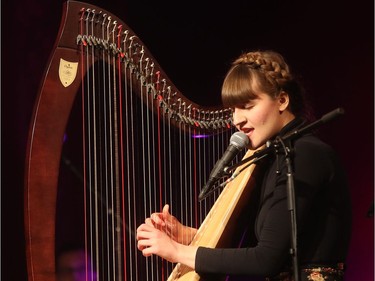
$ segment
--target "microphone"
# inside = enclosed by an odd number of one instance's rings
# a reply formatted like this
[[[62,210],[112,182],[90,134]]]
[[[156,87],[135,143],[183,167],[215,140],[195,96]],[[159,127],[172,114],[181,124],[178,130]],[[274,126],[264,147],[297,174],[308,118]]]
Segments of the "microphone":
[[[231,161],[235,158],[237,154],[249,144],[249,138],[242,132],[237,132],[232,135],[230,139],[230,143],[227,149],[224,153],[221,159],[218,160],[210,174],[209,179],[202,189],[199,195],[199,200],[203,199],[207,196],[207,192],[211,189],[215,182],[216,182],[225,175],[225,169]]]

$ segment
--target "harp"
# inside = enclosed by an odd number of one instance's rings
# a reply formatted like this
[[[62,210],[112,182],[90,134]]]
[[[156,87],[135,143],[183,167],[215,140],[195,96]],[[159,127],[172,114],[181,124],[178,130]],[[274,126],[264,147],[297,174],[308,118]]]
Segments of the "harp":
[[[228,144],[229,139],[234,130],[231,125],[231,109],[201,106],[186,98],[172,83],[142,42],[126,24],[114,15],[94,5],[76,1],[67,1],[64,6],[59,33],[43,78],[35,105],[30,127],[26,161],[25,188],[25,225],[28,274],[30,281],[55,281],[56,221],[58,190],[65,187],[59,185],[60,168],[63,162],[62,152],[65,145],[64,138],[71,123],[79,124],[81,155],[82,163],[77,167],[82,176],[83,210],[86,249],[90,252],[90,259],[97,269],[98,280],[167,280],[175,266],[157,258],[145,259],[137,249],[134,233],[137,227],[150,213],[160,210],[165,203],[171,204],[171,212],[185,224],[197,227],[202,223],[220,194],[220,190],[200,204],[197,199],[201,187],[206,180],[211,169]],[[79,122],[71,116],[78,111]]]

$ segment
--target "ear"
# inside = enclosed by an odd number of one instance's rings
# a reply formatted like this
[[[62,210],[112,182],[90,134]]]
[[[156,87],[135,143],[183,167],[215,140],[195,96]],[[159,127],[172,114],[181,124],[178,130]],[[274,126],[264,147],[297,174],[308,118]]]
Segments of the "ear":
[[[284,111],[288,108],[289,102],[289,96],[286,92],[282,91],[281,91],[277,99],[278,99],[279,106],[279,110],[280,112]]]

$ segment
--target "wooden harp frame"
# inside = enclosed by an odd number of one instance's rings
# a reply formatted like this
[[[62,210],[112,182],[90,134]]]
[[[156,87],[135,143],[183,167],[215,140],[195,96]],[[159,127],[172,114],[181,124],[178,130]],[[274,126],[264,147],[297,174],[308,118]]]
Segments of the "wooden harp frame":
[[[25,226],[27,265],[29,281],[48,281],[55,280],[55,246],[56,202],[59,172],[64,135],[73,104],[87,70],[91,66],[83,64],[81,54],[86,53],[86,48],[98,44],[103,48],[107,48],[115,59],[125,61],[136,73],[133,78],[137,80],[143,75],[151,79],[149,84],[143,83],[143,87],[158,85],[155,92],[153,102],[148,106],[161,107],[168,112],[174,125],[183,128],[189,126],[202,133],[209,132],[223,131],[227,133],[225,145],[234,129],[231,125],[231,110],[218,107],[213,108],[203,107],[191,101],[182,95],[168,78],[140,40],[128,26],[119,19],[111,15],[106,11],[92,5],[77,1],[67,1],[64,6],[62,19],[57,39],[55,44],[41,84],[30,126],[26,158],[25,181]],[[110,25],[111,32],[115,34],[119,42],[127,42],[127,51],[114,41],[108,40],[100,40],[82,33],[82,24],[86,21],[96,21]],[[186,115],[173,106],[181,100],[188,104],[198,116]],[[145,66],[144,55],[146,53],[148,62],[152,62],[155,73],[146,73],[150,70]],[[157,79],[154,78],[157,71]]]

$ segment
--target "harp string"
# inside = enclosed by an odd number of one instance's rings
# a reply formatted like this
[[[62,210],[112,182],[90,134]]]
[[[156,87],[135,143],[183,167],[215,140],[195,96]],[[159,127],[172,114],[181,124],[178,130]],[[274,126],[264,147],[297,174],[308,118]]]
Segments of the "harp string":
[[[181,98],[167,83],[159,71],[155,71],[154,62],[145,55],[144,47],[136,36],[129,36],[129,32],[109,16],[92,10],[84,10],[81,25],[81,34],[85,34],[88,39],[98,37],[98,26],[100,26],[101,48],[89,45],[81,45],[82,62],[89,71],[82,75],[82,97],[84,137],[83,144],[84,152],[85,194],[86,198],[85,215],[86,247],[95,266],[98,280],[161,280],[166,280],[173,269],[173,265],[156,257],[144,258],[138,250],[135,235],[136,228],[150,214],[161,210],[167,202],[170,206],[170,212],[184,224],[198,228],[218,196],[219,191],[199,205],[197,199],[201,186],[207,179],[210,169],[216,162],[227,146],[229,138],[233,131],[226,126],[218,126],[213,132],[204,128],[216,123],[220,124],[228,119],[228,112],[222,110],[214,111],[201,109]],[[192,237],[184,235],[187,244]]]
[[[121,190],[119,152],[119,137],[118,102],[115,58],[106,53],[101,54],[102,67],[96,65],[94,49],[87,50],[85,58],[86,64],[89,69],[86,74],[86,89],[83,103],[86,123],[85,128],[85,145],[87,149],[87,157],[85,157],[85,166],[87,166],[87,182],[86,189],[90,190],[87,194],[88,206],[86,213],[87,223],[87,236],[86,246],[96,270],[97,276],[108,280],[121,277],[122,273],[121,252],[121,234],[119,230],[122,224],[121,213],[120,194]],[[108,16],[106,25],[102,23],[102,32],[106,39],[112,34],[109,29],[111,20]],[[87,18],[85,28],[86,34],[93,34],[93,21]]]
[[[93,95],[95,89],[92,78],[95,76],[91,72],[95,70],[95,64],[91,70],[87,72],[86,79],[81,81],[86,81],[86,84],[82,93],[83,102],[82,102],[84,118],[83,119],[87,122],[83,124],[84,131],[83,136],[84,147],[86,147],[85,152],[84,163],[86,176],[85,177],[85,191],[88,200],[85,200],[88,208],[85,208],[85,239],[86,239],[85,243],[90,255],[90,262],[95,265],[96,263],[98,275],[101,269],[97,266],[99,262],[93,252],[95,241],[95,234],[93,231],[92,227],[96,225],[95,221],[97,221],[97,209],[95,208],[95,204],[97,196],[97,178],[96,174],[97,170],[95,149],[96,137],[95,133],[96,127],[95,110],[92,104],[95,104],[95,95]],[[89,55],[83,56],[84,52],[81,53],[83,63],[84,61],[87,69],[89,67],[93,57],[87,56]],[[84,19],[85,25],[83,34],[90,34],[89,31],[88,18]],[[84,13],[81,19],[83,23]],[[86,275],[87,273],[87,264],[86,266]]]
[[[203,107],[185,98],[169,80],[143,44],[123,22],[99,7],[78,1],[67,1],[64,5],[63,16],[55,46],[42,83],[33,117],[27,153],[25,216],[29,279],[54,280],[56,251],[65,243],[78,242],[85,236],[86,262],[94,265],[98,280],[164,280],[173,265],[156,257],[144,258],[136,246],[135,229],[150,213],[161,210],[164,204],[170,203],[170,212],[186,224],[198,227],[215,201],[211,197],[198,205],[197,196],[213,165],[222,154],[217,152],[222,142],[226,148],[229,137],[220,142],[219,132],[228,132],[231,119],[230,110],[216,111],[212,108]],[[82,159],[77,159],[83,175],[84,204],[84,235],[80,231],[78,239],[72,242],[65,231],[59,236],[55,214],[57,189],[65,187],[58,183],[60,156],[64,133],[82,126],[82,133],[76,137],[81,139]],[[76,117],[74,113],[81,113],[82,124],[67,124],[70,115]],[[142,147],[143,138],[140,123],[141,115],[146,119],[144,136],[147,146]],[[194,76],[190,75],[188,79],[194,83]],[[140,53],[144,48],[145,56]]]
[[[128,252],[129,252],[129,260],[134,260],[134,270],[132,266],[128,266],[127,259],[127,255],[124,254],[124,268],[125,272],[129,271],[132,277],[138,270],[138,260],[133,258],[136,251],[135,245],[131,242],[135,239],[133,230],[136,224],[136,213],[130,211],[135,209],[136,196],[134,192],[130,192],[135,190],[135,169],[128,168],[135,165],[135,155],[134,153],[135,149],[134,145],[135,141],[134,136],[134,112],[132,90],[132,83],[129,65],[125,62],[123,65],[124,100],[125,107],[127,111],[125,114],[125,133],[124,137],[125,151],[126,151],[125,156],[126,160],[124,168],[125,172],[125,186],[126,193],[124,201],[128,204],[126,209],[124,205],[125,214],[124,215],[124,219],[127,223],[125,223],[124,236],[124,253]],[[123,50],[127,50],[127,33],[125,33],[125,38],[122,43],[123,45]]]

